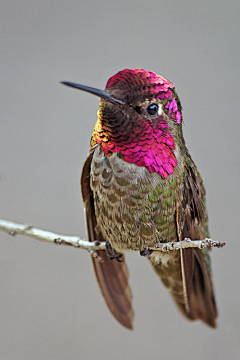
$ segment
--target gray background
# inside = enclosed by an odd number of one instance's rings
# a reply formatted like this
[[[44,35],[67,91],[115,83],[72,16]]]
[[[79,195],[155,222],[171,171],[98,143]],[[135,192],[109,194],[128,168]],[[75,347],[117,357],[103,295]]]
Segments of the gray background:
[[[134,300],[135,319],[133,332],[125,330],[111,316],[96,284],[88,253],[82,250],[43,243],[24,237],[11,238],[3,232],[0,236],[0,359],[158,359],[238,359],[240,350],[239,231],[239,126],[239,27],[240,1],[150,1],[58,1],[1,1],[0,17],[1,37],[1,107],[0,216],[5,219],[33,224],[37,227],[65,234],[86,236],[83,209],[79,188],[79,179],[83,163],[87,153],[98,106],[98,98],[59,85],[59,81],[66,80],[104,88],[108,78],[123,68],[143,68],[160,73],[175,84],[183,105],[184,133],[190,151],[203,177],[206,186],[211,235],[215,239],[228,242],[224,249],[214,249],[212,253],[214,283],[219,310],[218,329],[213,331],[199,322],[190,323],[181,316],[169,295],[145,259],[136,254],[127,255]]]

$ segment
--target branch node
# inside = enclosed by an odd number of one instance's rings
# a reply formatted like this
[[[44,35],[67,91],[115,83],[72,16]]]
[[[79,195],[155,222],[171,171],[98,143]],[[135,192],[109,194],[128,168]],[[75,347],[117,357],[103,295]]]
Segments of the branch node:
[[[209,246],[215,247],[219,247],[217,248],[225,246],[227,244],[224,242],[217,241],[210,239],[212,238],[207,238],[204,240],[208,240],[206,241],[211,245]]]
[[[166,244],[165,243],[162,247],[162,251],[165,252],[169,251],[170,249],[168,245]]]
[[[81,246],[77,243],[72,243],[69,241],[67,241],[59,237],[60,238],[56,238],[52,241],[56,244],[59,245],[65,245],[77,247],[79,247]]]
[[[32,224],[25,223],[27,224],[24,224],[23,231],[30,230],[34,227],[33,226]]]
[[[62,241],[61,238],[56,238],[55,240],[54,238],[54,243],[58,245],[60,245]]]

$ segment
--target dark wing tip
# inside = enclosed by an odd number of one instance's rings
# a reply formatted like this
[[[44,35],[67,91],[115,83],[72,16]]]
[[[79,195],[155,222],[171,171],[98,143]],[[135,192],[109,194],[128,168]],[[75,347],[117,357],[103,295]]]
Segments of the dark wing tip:
[[[94,259],[93,260],[93,264],[97,280],[103,296],[109,309],[118,322],[128,329],[132,330],[133,326],[134,312],[132,306],[132,294],[131,289],[128,282],[128,273],[127,266],[123,256],[123,260],[121,263],[114,260],[110,260],[107,258],[106,251],[98,251],[98,253],[104,260],[103,264]]]

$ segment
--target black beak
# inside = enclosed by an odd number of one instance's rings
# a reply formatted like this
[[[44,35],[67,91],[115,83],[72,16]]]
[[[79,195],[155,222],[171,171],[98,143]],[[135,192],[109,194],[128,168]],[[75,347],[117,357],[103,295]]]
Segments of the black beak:
[[[113,97],[112,96],[108,91],[102,90],[101,90],[87,86],[73,83],[69,82],[61,82],[61,84],[84,91],[88,92],[94,95],[107,100],[113,103],[117,103],[123,105],[126,103]]]

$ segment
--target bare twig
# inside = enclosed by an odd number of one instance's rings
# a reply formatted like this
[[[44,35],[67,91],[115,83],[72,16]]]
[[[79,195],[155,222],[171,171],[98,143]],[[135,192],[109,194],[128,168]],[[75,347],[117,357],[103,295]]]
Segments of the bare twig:
[[[89,251],[91,255],[97,258],[98,257],[96,253],[97,250],[106,250],[106,243],[97,241],[93,242],[86,241],[81,239],[77,236],[69,236],[61,235],[51,232],[38,229],[29,224],[20,224],[13,222],[0,219],[0,230],[8,233],[13,236],[19,234],[27,236],[32,237],[41,241],[55,244],[64,245],[68,245],[83,249]],[[169,251],[178,250],[184,248],[196,247],[201,249],[207,247],[221,247],[226,244],[223,242],[215,241],[209,238],[202,240],[197,240],[185,239],[179,242],[157,243],[155,247],[149,247],[148,250],[161,251],[165,252]]]
[[[13,236],[18,234],[27,236],[32,237],[41,241],[55,244],[64,245],[68,245],[88,250],[88,251],[93,250],[105,250],[105,243],[99,243],[98,241],[94,242],[89,242],[81,239],[77,236],[68,236],[62,235],[47,231],[35,228],[30,224],[21,224],[5,220],[0,219],[0,230],[4,231]]]

